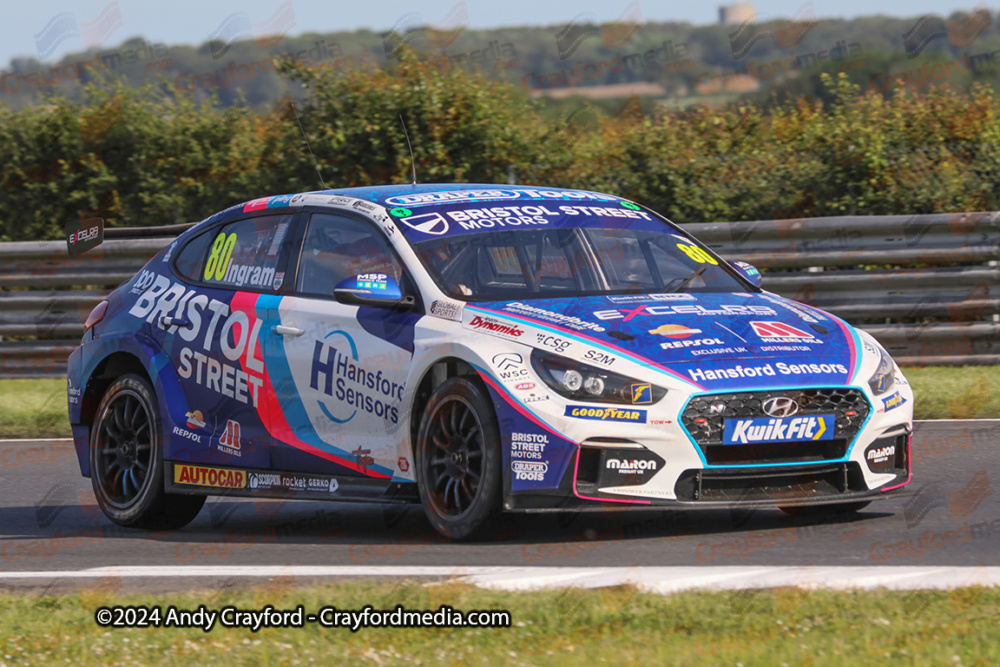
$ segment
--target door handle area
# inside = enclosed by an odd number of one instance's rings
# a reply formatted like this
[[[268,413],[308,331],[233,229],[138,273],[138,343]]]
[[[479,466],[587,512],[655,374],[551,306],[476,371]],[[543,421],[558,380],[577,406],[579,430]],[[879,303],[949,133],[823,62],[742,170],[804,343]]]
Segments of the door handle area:
[[[170,326],[187,327],[191,325],[191,323],[188,319],[166,316],[161,316],[159,319],[159,323],[162,329]]]
[[[274,333],[282,335],[297,337],[304,334],[304,330],[299,328],[283,325],[277,325],[272,328]]]

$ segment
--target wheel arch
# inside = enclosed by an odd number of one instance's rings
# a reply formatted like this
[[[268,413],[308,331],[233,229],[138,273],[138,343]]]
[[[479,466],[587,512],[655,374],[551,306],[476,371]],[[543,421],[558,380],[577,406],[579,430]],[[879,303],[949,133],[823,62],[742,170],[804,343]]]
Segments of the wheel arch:
[[[151,378],[145,366],[139,358],[129,352],[119,351],[109,355],[98,364],[88,378],[81,404],[81,422],[89,427],[93,425],[97,409],[107,389],[116,378],[126,374],[135,374],[143,378],[153,387]]]
[[[477,371],[471,363],[456,356],[441,358],[432,364],[423,373],[412,398],[408,428],[411,455],[415,449],[420,420],[428,404],[429,398],[438,387],[452,377],[466,377],[470,380],[479,384],[486,389]]]

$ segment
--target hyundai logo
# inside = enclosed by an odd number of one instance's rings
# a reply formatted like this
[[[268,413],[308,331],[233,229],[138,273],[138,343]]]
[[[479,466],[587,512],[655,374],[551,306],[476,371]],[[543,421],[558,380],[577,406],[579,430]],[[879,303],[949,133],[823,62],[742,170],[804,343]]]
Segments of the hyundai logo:
[[[763,403],[763,409],[766,414],[770,416],[779,418],[792,416],[798,412],[799,408],[798,404],[794,399],[787,397],[778,397],[769,399]]]

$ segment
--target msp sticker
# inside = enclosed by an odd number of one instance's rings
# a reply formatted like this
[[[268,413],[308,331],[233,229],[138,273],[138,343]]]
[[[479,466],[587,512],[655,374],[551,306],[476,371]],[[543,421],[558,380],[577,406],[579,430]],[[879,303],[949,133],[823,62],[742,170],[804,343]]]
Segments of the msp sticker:
[[[390,214],[396,217],[404,217],[411,216],[412,212],[410,209],[402,207],[396,207],[389,210]]]
[[[631,202],[626,201],[622,201],[621,204],[624,207],[632,210],[636,210],[636,211],[640,210],[640,206],[637,205]]]

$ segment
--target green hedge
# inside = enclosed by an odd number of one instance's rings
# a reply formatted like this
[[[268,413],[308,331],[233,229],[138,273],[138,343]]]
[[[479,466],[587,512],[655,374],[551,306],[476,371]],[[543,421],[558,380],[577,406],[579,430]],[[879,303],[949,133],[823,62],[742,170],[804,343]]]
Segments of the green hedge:
[[[402,114],[407,122],[421,182],[520,182],[601,190],[640,200],[679,222],[759,219],[850,214],[865,215],[997,210],[999,103],[988,87],[960,93],[938,88],[918,95],[901,91],[893,98],[862,92],[844,78],[825,80],[832,103],[806,97],[764,110],[749,104],[658,112],[633,97],[613,116],[583,105],[564,120],[551,120],[516,88],[457,69],[441,72],[434,63],[408,52],[390,72],[364,63],[351,72],[313,70],[289,60],[278,65],[284,76],[304,86],[304,100],[296,106],[327,185],[334,187],[409,181],[409,156],[397,117]],[[113,225],[152,225],[200,219],[235,203],[259,196],[315,189],[320,185],[287,96],[263,116],[238,107],[225,110],[176,90],[164,81],[137,89],[109,84],[90,86],[84,104],[53,96],[36,105],[15,111],[0,105],[0,241],[58,238],[68,219],[102,215]]]

